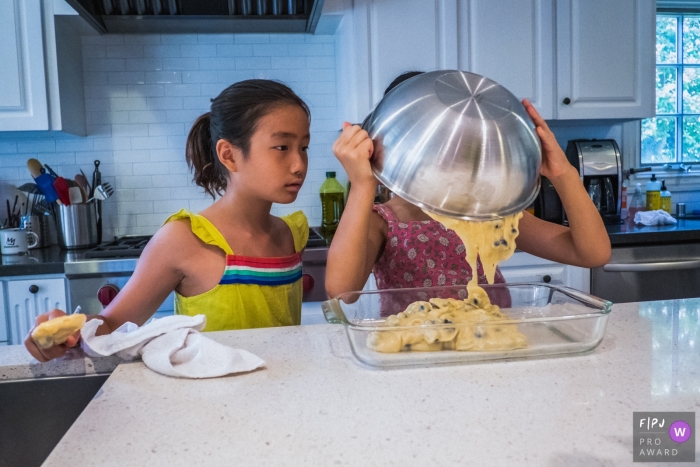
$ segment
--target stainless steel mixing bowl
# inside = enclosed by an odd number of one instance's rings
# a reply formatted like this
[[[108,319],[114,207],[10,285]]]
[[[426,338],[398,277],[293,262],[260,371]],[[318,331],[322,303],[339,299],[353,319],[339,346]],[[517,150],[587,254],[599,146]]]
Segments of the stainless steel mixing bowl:
[[[533,124],[520,100],[502,86],[483,76],[462,71],[446,70],[420,74],[400,84],[385,96],[363,125],[374,142],[374,154],[371,162],[375,176],[396,194],[427,210],[458,218],[485,220],[512,214],[523,210],[536,198],[540,185],[541,145]]]

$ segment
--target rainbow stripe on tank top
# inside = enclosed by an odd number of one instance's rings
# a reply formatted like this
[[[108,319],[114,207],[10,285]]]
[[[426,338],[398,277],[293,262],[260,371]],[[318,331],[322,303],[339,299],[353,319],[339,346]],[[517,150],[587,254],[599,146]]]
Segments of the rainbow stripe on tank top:
[[[273,257],[269,258],[251,257],[236,255],[227,255],[224,274],[219,284],[250,284],[272,286],[282,285],[294,283],[302,277],[302,268],[301,251],[293,255],[284,257]]]

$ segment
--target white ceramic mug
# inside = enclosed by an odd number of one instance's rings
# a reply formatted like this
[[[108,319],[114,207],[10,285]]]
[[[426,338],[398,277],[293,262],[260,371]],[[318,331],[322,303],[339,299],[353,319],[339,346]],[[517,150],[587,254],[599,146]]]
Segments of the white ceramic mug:
[[[30,232],[22,229],[15,228],[0,230],[0,252],[4,255],[17,255],[26,254],[29,248],[35,246],[38,242],[38,237],[34,232]]]

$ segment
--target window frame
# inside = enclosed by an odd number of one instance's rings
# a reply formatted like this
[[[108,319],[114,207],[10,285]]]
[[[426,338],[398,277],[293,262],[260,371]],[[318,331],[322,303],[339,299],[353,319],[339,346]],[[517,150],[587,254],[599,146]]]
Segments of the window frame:
[[[662,169],[663,163],[641,164],[641,119],[622,123],[622,139],[621,144],[624,149],[622,159],[623,167],[627,169],[632,168],[652,167],[652,172],[642,172],[637,174],[630,175],[629,185],[631,186],[635,183],[645,183],[650,177],[653,171],[660,178],[671,180],[675,191],[694,191],[700,189],[700,163],[687,163],[692,167],[690,172],[683,172],[677,169]],[[656,15],[700,15],[700,0],[680,1],[657,0],[657,8]],[[672,116],[677,115],[681,117],[676,120],[676,145],[682,145],[682,113],[677,114],[665,114]],[[678,87],[677,104],[681,104],[682,85]],[[682,55],[682,44],[679,37],[679,46],[678,53]],[[679,65],[678,82],[680,83],[682,69]],[[654,76],[656,76],[657,65],[655,56],[654,63]],[[680,162],[673,162],[673,166],[677,167]],[[683,111],[679,106],[678,111]],[[656,109],[656,100],[654,106]]]

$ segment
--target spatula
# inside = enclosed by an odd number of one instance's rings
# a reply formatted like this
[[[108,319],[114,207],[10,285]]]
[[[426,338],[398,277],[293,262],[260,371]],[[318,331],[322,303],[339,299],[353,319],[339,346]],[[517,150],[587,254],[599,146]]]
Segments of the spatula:
[[[27,161],[27,166],[38,187],[48,203],[59,201],[59,196],[54,187],[54,180],[52,176],[48,174],[38,160],[32,158]]]
[[[59,177],[54,180],[53,186],[61,202],[65,205],[69,205],[71,204],[69,191],[69,187],[66,181],[63,177]]]

